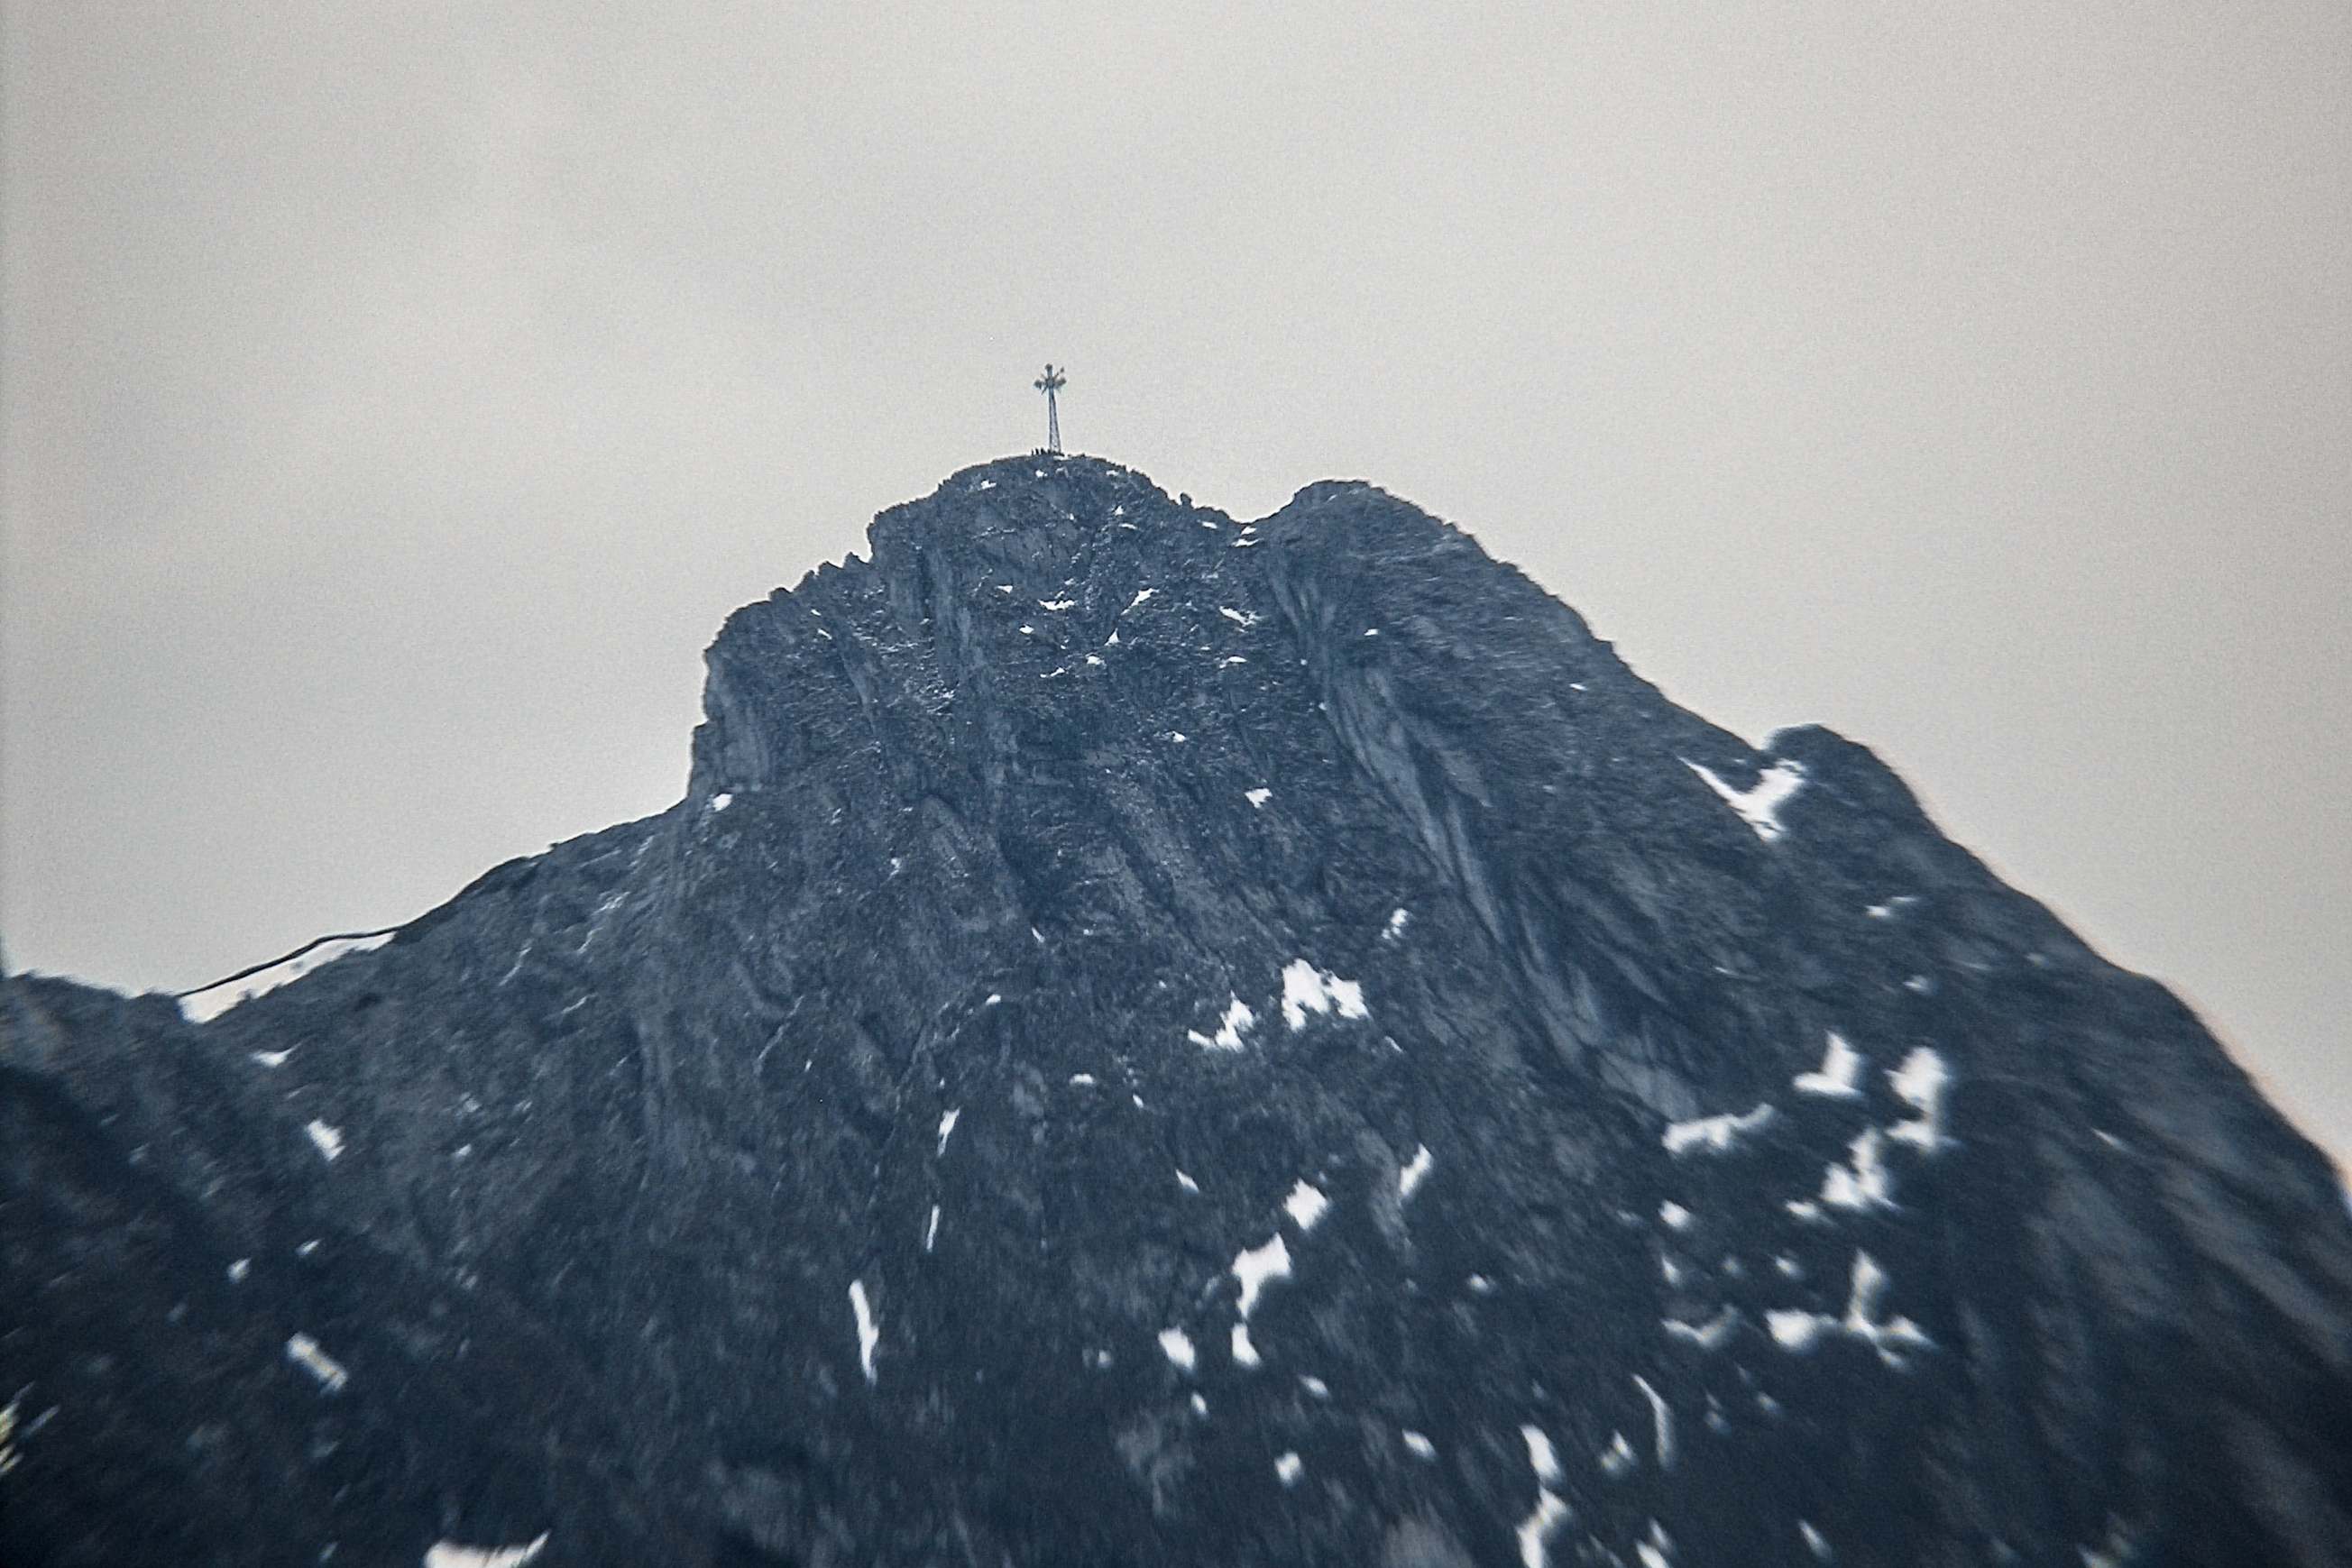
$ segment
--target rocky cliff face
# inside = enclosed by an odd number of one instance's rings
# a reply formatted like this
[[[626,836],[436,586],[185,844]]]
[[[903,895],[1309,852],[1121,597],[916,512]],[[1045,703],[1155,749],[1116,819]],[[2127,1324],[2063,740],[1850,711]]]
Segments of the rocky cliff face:
[[[454,1563],[510,1548],[541,1563],[2340,1563],[2352,1562],[2352,1233],[2334,1176],[2168,993],[2112,967],[1940,833],[1874,757],[1823,729],[1782,731],[1763,753],[1669,704],[1563,607],[1452,528],[1367,485],[1318,484],[1254,526],[1173,499],[1117,465],[1057,456],[990,463],[876,520],[870,552],[736,613],[714,643],[688,796],[669,810],[501,867],[394,936],[195,1025],[169,1002],[18,978],[0,1016],[0,1396],[15,1392],[0,1525],[7,1563]]]

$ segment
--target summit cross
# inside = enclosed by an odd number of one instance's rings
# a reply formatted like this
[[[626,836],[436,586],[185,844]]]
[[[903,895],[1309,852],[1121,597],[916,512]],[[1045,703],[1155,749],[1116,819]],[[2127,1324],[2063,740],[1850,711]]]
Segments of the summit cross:
[[[1048,413],[1048,438],[1046,451],[1057,455],[1062,451],[1058,424],[1057,391],[1067,383],[1066,375],[1048,361],[1042,376],[1033,383],[1045,397]]]

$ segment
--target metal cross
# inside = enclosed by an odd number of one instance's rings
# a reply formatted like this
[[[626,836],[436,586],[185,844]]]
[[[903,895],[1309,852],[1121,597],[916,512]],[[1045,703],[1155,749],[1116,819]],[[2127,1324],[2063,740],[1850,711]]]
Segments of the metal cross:
[[[1066,375],[1049,362],[1045,365],[1043,376],[1034,382],[1034,387],[1045,395],[1048,413],[1048,452],[1058,455],[1062,450],[1059,432],[1056,393],[1066,382]]]

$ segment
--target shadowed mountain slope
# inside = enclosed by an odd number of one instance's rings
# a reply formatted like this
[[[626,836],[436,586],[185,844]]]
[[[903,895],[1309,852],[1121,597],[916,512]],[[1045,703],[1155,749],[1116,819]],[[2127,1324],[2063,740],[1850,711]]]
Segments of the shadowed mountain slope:
[[[876,519],[869,551],[733,614],[712,646],[687,797],[669,810],[505,865],[397,934],[195,1025],[165,1002],[18,978],[0,1016],[0,1396],[20,1388],[0,1530],[8,1563],[151,1561],[417,1563],[436,1543],[541,1547],[536,1563],[2352,1563],[2352,1231],[2333,1172],[2162,988],[2114,967],[1942,834],[1874,756],[1824,729],[1781,731],[1761,751],[1668,703],[1567,609],[1453,528],[1365,484],[1319,483],[1252,526],[1171,497],[1115,464],[1045,455],[982,465]],[[346,1375],[334,1385],[286,1343],[300,1333]]]

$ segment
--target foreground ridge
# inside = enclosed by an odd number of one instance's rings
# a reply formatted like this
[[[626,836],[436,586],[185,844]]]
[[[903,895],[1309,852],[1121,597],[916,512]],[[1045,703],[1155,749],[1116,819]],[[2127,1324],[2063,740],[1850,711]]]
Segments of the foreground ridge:
[[[581,1563],[2344,1563],[2352,1557],[2352,1232],[2333,1173],[2163,988],[2117,969],[1937,830],[1901,779],[1861,746],[1813,727],[1748,743],[1673,706],[1565,607],[1454,528],[1366,483],[1327,481],[1244,523],[1103,460],[1044,453],[978,465],[874,520],[867,550],[731,615],[712,645],[686,797],[669,810],[494,869],[446,904],[219,1010],[18,977],[0,1005],[0,1560]]]

